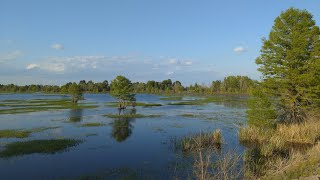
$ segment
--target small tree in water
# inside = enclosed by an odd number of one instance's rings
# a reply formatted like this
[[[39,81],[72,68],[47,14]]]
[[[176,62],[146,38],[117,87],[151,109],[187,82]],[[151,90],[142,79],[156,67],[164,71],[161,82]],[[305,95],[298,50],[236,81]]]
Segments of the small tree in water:
[[[122,109],[123,110],[127,107],[127,103],[130,102],[131,102],[134,107],[135,105],[135,94],[132,94],[133,88],[132,84],[130,80],[123,76],[118,76],[113,80],[111,82],[111,87],[110,92],[113,97],[117,99],[118,99],[118,103],[119,115]]]
[[[75,83],[74,83],[70,85],[68,89],[69,94],[72,96],[72,101],[73,103],[77,103],[78,101],[83,99],[83,95],[81,87]]]

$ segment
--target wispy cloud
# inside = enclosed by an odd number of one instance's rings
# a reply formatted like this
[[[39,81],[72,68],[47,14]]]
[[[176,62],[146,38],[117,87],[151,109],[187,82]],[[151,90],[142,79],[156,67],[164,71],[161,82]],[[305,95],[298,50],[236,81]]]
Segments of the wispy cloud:
[[[70,81],[78,81],[83,79],[88,80],[100,81],[103,80],[111,80],[117,76],[115,75],[123,75],[134,81],[141,81],[154,80],[161,81],[167,78],[174,80],[179,80],[184,83],[195,82],[204,82],[210,80],[219,78],[219,73],[215,71],[209,71],[206,65],[194,60],[170,57],[155,57],[136,55],[108,56],[93,55],[91,56],[78,56],[56,57],[44,57],[33,60],[22,68],[28,70],[25,71],[17,69],[17,73],[9,72],[3,73],[3,75],[10,76],[13,74],[17,74],[21,76],[21,78],[27,76],[41,77],[42,78],[40,82],[42,83],[44,79],[48,79],[48,82],[59,82],[60,85]]]
[[[166,72],[166,75],[171,75],[175,73],[171,71],[170,72]]]
[[[175,58],[171,58],[170,60],[169,58],[168,64],[173,65],[188,65],[186,66],[191,65],[194,63],[190,60],[182,60]]]
[[[9,61],[14,60],[23,55],[22,51],[18,50],[15,50],[15,51],[4,53],[0,53],[0,63],[6,62]]]
[[[27,70],[36,69],[36,68],[40,68],[40,65],[36,64],[28,64],[26,67]]]
[[[53,44],[52,43],[51,48],[58,50],[63,50],[64,48],[65,47],[61,44],[55,43],[57,44]]]
[[[239,54],[242,53],[246,52],[248,49],[244,46],[238,46],[233,49],[234,52]]]

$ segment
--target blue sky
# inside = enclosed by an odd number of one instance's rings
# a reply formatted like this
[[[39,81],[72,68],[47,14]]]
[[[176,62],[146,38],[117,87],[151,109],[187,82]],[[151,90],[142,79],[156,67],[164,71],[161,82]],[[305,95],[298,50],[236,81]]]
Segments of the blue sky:
[[[183,84],[198,83],[209,83],[213,80],[220,79],[228,75],[245,75],[258,80],[260,75],[254,62],[259,53],[262,37],[267,37],[275,18],[283,11],[291,7],[308,10],[313,16],[319,26],[320,21],[320,0],[270,0],[266,1],[258,0],[226,0],[222,1],[208,0],[199,1],[191,0],[134,0],[128,1],[112,0],[57,0],[53,1],[45,0],[30,0],[26,1],[10,0],[0,0],[0,84],[14,83],[19,84],[63,84],[70,81],[89,80],[99,81],[110,80],[121,74],[126,76],[133,81],[141,81],[154,80],[161,81],[165,79],[180,80]]]

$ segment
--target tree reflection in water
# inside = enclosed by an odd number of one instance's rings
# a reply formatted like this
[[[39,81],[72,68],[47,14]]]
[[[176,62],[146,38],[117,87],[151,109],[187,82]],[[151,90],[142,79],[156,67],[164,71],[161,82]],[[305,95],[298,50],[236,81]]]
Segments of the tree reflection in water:
[[[69,112],[69,121],[72,122],[80,122],[82,119],[83,113],[83,109],[81,108],[77,109],[71,109]]]
[[[116,141],[121,142],[125,141],[132,133],[133,126],[132,123],[134,120],[134,118],[127,118],[119,117],[119,118],[114,120],[112,123],[112,136]],[[130,114],[136,114],[136,109],[134,108],[133,109],[129,109],[131,110],[127,113]]]

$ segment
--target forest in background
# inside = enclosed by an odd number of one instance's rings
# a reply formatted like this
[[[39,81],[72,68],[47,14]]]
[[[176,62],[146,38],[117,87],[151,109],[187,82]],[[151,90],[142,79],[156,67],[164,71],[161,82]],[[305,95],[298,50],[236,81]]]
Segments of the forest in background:
[[[199,94],[207,95],[214,94],[248,94],[258,82],[258,81],[253,80],[246,76],[227,76],[222,80],[218,80],[212,81],[211,85],[204,84],[200,84],[196,83],[188,86],[183,86],[180,81],[173,81],[170,79],[164,80],[160,82],[152,80],[145,82],[136,82],[132,83],[133,91],[135,93],[167,94]],[[20,86],[12,84],[4,85],[0,84],[0,92],[9,93],[32,93],[36,92],[51,93],[55,93],[68,94],[69,87],[73,84],[77,84],[80,88],[82,92],[87,93],[106,93],[110,92],[110,86],[109,81],[97,82],[82,80],[79,83],[71,82],[65,84],[61,86],[53,85],[34,85],[36,84]]]

